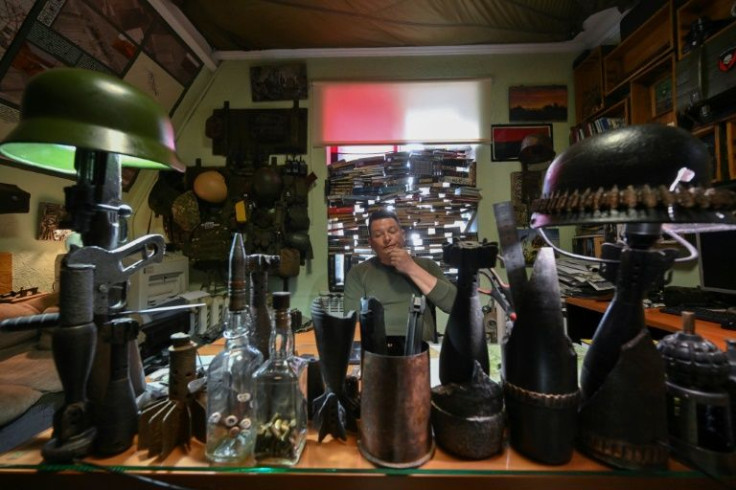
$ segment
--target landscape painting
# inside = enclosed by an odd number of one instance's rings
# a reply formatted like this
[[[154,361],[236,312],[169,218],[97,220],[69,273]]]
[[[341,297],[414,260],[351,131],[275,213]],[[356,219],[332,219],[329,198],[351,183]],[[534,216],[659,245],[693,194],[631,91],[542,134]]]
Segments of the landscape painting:
[[[513,86],[509,88],[509,122],[534,122],[549,121],[566,122],[568,118],[568,100],[567,87],[563,85],[546,85],[542,86]]]

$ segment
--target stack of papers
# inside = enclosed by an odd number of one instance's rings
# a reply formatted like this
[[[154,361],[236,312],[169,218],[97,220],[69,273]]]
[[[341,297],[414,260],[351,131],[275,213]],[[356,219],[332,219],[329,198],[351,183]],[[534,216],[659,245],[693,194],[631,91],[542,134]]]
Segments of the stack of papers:
[[[615,286],[600,275],[598,265],[594,263],[589,263],[566,258],[559,258],[557,261],[557,269],[561,295],[564,296],[596,296],[609,295],[614,292]]]

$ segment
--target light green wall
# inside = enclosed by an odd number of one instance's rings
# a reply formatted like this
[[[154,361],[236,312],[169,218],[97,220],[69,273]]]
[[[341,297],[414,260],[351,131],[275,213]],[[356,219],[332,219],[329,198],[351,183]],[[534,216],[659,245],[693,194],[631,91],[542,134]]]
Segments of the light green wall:
[[[572,62],[575,54],[509,55],[481,56],[312,59],[306,61],[309,80],[342,79],[380,80],[413,79],[442,79],[484,77],[492,77],[492,101],[488,109],[492,123],[508,123],[508,87],[512,85],[567,84],[572,100]],[[290,107],[290,103],[253,103],[250,99],[249,66],[265,63],[261,61],[227,61],[219,67],[207,92],[178,137],[179,152],[190,166],[196,158],[202,158],[204,165],[224,165],[224,158],[211,156],[211,141],[203,135],[206,119],[227,100],[232,108],[265,108]],[[292,305],[309,313],[309,302],[321,292],[328,290],[327,271],[326,207],[324,199],[324,182],[327,175],[325,164],[325,151],[321,148],[310,148],[307,158],[311,170],[319,177],[309,196],[310,232],[315,257],[289,285],[293,295]],[[509,173],[521,169],[518,163],[491,163],[489,144],[477,150],[477,180],[483,196],[479,212],[479,237],[495,240],[497,235],[492,208],[493,202],[511,199]],[[568,123],[555,123],[553,130],[555,148],[559,151],[567,147]],[[308,107],[308,101],[302,101],[302,107]],[[569,244],[570,231],[565,236]],[[572,105],[569,114],[575,114]],[[280,281],[271,285],[277,288]]]
[[[277,62],[305,61],[309,80],[324,79],[394,80],[399,79],[443,79],[481,77],[492,77],[492,102],[487,109],[491,123],[508,123],[508,87],[514,85],[562,84],[568,85],[570,122],[574,117],[572,63],[576,53],[547,53],[536,55],[493,55],[461,56],[286,60]],[[212,74],[201,75],[174,117],[177,136],[178,152],[185,164],[192,165],[200,157],[205,165],[224,165],[224,158],[212,155],[211,141],[204,133],[206,119],[227,100],[232,108],[277,108],[290,107],[290,103],[252,103],[250,94],[249,67],[270,63],[260,60],[256,61],[226,61]],[[324,200],[325,152],[320,148],[311,148],[306,159],[318,179],[309,196],[309,213],[312,227],[310,233],[315,257],[289,285],[293,295],[292,305],[308,313],[310,301],[321,292],[328,289],[327,274],[326,205]],[[497,240],[496,226],[492,208],[492,203],[510,199],[510,172],[520,170],[520,164],[491,162],[489,145],[482,145],[477,152],[477,180],[483,196],[479,211],[479,237]],[[0,250],[12,251],[35,260],[39,257],[63,252],[63,247],[34,240],[36,216],[34,212],[24,215],[0,215]],[[33,195],[32,211],[42,198],[63,202],[62,186],[68,181],[0,166],[0,182],[15,183]],[[160,222],[154,219],[150,224],[146,198],[156,174],[143,173],[126,199],[137,210],[132,221],[133,234],[138,237],[149,229],[154,232],[162,232]],[[559,153],[568,146],[568,123],[553,123],[554,149]],[[676,283],[683,285],[697,285],[697,270],[689,266],[685,272],[676,271]],[[561,230],[562,246],[569,249],[573,229],[569,227]],[[33,272],[33,277],[51,274],[50,270],[45,267]],[[308,107],[308,101],[302,101],[302,107]],[[271,285],[279,288],[280,280]]]

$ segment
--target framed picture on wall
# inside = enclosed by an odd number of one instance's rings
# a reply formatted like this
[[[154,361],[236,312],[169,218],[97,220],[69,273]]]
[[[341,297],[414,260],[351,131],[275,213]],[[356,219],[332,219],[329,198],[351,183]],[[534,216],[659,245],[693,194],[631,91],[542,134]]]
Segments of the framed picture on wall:
[[[492,152],[492,161],[509,161],[518,160],[521,147],[521,143],[525,136],[532,134],[543,134],[549,136],[552,140],[552,124],[521,125],[505,124],[491,126]]]
[[[308,88],[306,64],[302,63],[293,63],[291,64],[256,66],[250,68],[251,90],[252,100],[256,102],[265,101],[307,99],[308,95]]]
[[[530,122],[553,121],[566,122],[568,117],[567,104],[568,95],[566,85],[543,85],[541,86],[515,86],[509,87],[509,122]]]
[[[38,240],[51,241],[63,241],[72,233],[72,229],[63,229],[60,227],[62,222],[66,216],[66,212],[63,204],[46,202],[41,202],[39,206],[39,221]]]

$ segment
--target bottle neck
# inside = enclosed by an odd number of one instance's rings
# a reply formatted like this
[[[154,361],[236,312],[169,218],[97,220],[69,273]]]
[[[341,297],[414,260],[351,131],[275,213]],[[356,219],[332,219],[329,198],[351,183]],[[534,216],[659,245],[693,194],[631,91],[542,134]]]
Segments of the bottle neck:
[[[270,357],[273,359],[286,359],[292,356],[294,352],[293,339],[293,333],[291,327],[291,322],[288,310],[274,310],[273,319],[273,325],[270,344]]]
[[[232,310],[228,310],[225,323],[225,327],[223,335],[226,341],[227,346],[236,345],[234,344],[241,345],[248,343],[248,335],[251,327],[252,319],[248,308],[234,311]]]

